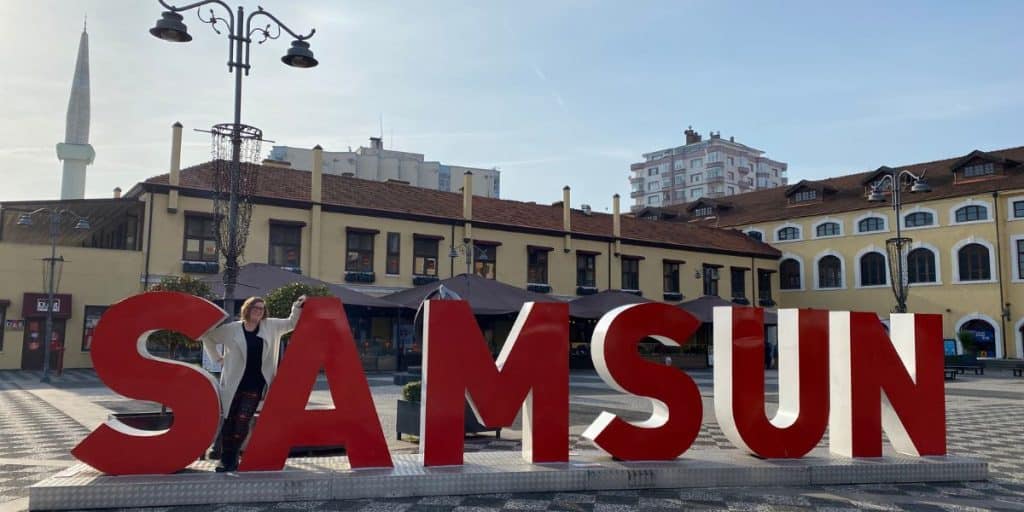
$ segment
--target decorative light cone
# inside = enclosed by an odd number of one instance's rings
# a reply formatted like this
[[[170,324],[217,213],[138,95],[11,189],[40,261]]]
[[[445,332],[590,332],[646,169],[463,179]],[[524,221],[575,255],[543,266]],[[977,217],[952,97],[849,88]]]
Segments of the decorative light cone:
[[[914,183],[910,191],[913,193],[928,193],[932,191],[930,186],[925,178],[918,178]]]
[[[873,188],[870,194],[869,193],[868,201],[873,202],[884,202],[886,199],[885,195],[877,188]]]
[[[74,229],[81,230],[87,230],[91,228],[91,226],[89,222],[86,218],[80,218],[76,224]]]
[[[161,18],[156,23],[154,27],[149,30],[152,35],[160,39],[171,42],[188,42],[192,40],[192,36],[187,31],[187,26],[182,22],[183,18],[180,14],[170,11],[166,11],[161,14]]]
[[[287,52],[282,58],[282,62],[292,67],[305,68],[310,68],[318,65],[318,61],[314,57],[313,53],[310,49],[309,43],[301,40],[295,40]]]
[[[22,213],[24,214],[19,215],[17,223],[18,226],[32,226],[32,220],[30,215],[26,213]]]

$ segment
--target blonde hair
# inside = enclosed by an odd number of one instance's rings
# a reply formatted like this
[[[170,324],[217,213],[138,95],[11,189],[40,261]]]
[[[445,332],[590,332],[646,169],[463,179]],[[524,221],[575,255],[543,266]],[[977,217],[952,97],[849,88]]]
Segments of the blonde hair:
[[[262,297],[254,296],[247,299],[242,305],[240,309],[241,320],[246,321],[248,318],[249,312],[256,303],[262,303],[264,306],[264,310],[259,322],[267,317],[266,302]]]

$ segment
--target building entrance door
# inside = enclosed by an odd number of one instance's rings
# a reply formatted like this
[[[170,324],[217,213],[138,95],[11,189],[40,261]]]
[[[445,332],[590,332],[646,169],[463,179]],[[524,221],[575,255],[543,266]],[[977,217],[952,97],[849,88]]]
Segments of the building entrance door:
[[[25,320],[21,369],[26,370],[42,371],[43,367],[43,362],[45,350],[44,344],[45,328],[45,318],[29,318]],[[53,332],[50,342],[50,370],[56,370],[62,367],[65,333],[65,321],[61,319],[53,319]]]

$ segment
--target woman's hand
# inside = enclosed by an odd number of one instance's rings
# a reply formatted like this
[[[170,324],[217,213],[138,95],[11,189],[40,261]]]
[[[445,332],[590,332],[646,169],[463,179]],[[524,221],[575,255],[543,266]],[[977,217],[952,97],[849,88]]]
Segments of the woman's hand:
[[[294,307],[302,308],[300,307],[302,307],[306,299],[306,295],[301,295],[295,302],[293,306]]]

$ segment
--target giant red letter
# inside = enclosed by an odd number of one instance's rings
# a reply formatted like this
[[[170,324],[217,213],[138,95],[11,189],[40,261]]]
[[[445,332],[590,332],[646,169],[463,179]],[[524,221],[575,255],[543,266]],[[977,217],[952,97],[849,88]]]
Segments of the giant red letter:
[[[425,303],[421,424],[422,428],[421,449],[425,466],[458,465],[463,464],[463,452],[465,401],[469,402],[480,423],[490,428],[503,427],[512,424],[518,411],[523,408],[523,457],[530,462],[568,462],[568,309],[565,303],[525,303],[495,363],[492,359],[468,304],[464,301],[432,300]]]
[[[680,346],[689,341],[700,325],[697,319],[682,309],[662,303],[645,303],[617,308],[604,315],[597,324],[592,341],[592,357],[596,370],[607,385],[622,392],[651,398],[654,410],[648,420],[637,423],[627,422],[608,412],[602,412],[582,435],[616,458],[624,460],[674,460],[689,448],[699,433],[702,417],[702,401],[699,388],[689,375],[675,368],[646,361],[639,356],[636,346],[647,336],[667,345]]]
[[[828,311],[784,309],[778,312],[779,372],[779,406],[775,416],[769,421],[765,413],[764,365],[765,353],[763,310],[752,308],[717,307],[714,312],[714,400],[717,420],[727,438],[738,447],[758,456],[766,458],[800,458],[816,446],[823,436],[829,418],[828,373]]]
[[[184,363],[156,358],[149,354],[145,346],[148,335],[156,330],[171,330],[196,339],[227,316],[222,310],[206,300],[178,292],[149,292],[122,300],[108,309],[96,327],[91,354],[93,365],[98,377],[112,390],[128,398],[158,402],[169,407],[174,413],[174,422],[167,431],[148,431],[132,428],[112,418],[89,435],[71,451],[73,456],[104,473],[115,475],[172,473],[181,470],[197,459],[211,443],[218,427],[219,405],[215,383],[210,376]]]
[[[312,297],[305,302],[301,316],[277,375],[268,393],[261,417],[257,422],[240,466],[239,471],[282,470],[291,446],[317,446],[344,445],[352,468],[391,467],[392,462],[373,402],[368,383],[360,362],[342,304],[338,298]],[[324,410],[305,410],[320,368],[324,370],[336,409]]]
[[[891,314],[890,341],[875,313],[851,312],[830,312],[830,388],[832,412],[830,419],[830,451],[849,457],[878,457],[882,455],[882,427],[898,452],[918,456],[946,454],[946,442],[943,361],[942,316],[926,314]]]

